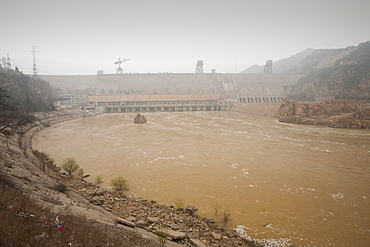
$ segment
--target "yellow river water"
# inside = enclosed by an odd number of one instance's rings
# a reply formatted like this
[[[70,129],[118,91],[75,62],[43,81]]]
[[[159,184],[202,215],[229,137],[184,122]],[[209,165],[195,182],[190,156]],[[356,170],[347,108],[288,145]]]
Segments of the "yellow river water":
[[[232,213],[229,227],[237,228],[246,236],[272,246],[370,246],[370,130],[335,129],[318,126],[310,126],[279,123],[275,118],[230,112],[172,112],[170,113],[144,113],[149,122],[142,124],[133,124],[134,114],[105,114],[61,123],[42,130],[34,136],[32,143],[34,149],[41,150],[49,154],[60,165],[65,158],[74,157],[92,182],[97,175],[103,176],[104,187],[109,186],[109,181],[119,174],[129,179],[130,189],[129,193],[165,204],[173,204],[181,200],[184,204],[197,206],[199,215],[221,221],[222,213],[216,214],[216,207],[220,212],[228,210]]]

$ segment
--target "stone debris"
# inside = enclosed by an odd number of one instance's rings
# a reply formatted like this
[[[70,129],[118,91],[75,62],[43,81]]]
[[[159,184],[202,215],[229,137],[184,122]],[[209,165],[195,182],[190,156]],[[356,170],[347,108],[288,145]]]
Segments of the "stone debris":
[[[162,205],[153,200],[147,200],[139,198],[133,195],[127,195],[110,191],[94,186],[83,180],[75,180],[74,184],[69,184],[71,186],[94,205],[98,205],[118,216],[115,221],[120,224],[134,228],[140,228],[156,234],[159,228],[164,226],[167,230],[168,238],[180,244],[187,246],[196,246],[200,247],[209,246],[257,246],[250,243],[246,244],[246,240],[241,238],[234,230],[222,227],[216,224],[215,220],[203,218],[195,214],[199,210],[194,206],[188,206],[184,208],[177,208],[171,205]]]
[[[310,125],[321,125],[336,128],[370,129],[370,102],[352,101],[329,100],[321,103],[294,103],[289,101],[289,99],[285,99],[283,104],[280,107],[274,117],[278,117],[280,122]]]

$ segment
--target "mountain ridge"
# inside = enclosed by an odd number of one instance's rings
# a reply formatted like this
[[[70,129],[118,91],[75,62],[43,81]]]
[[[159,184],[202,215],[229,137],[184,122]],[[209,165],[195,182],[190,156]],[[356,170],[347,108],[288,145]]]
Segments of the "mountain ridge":
[[[356,47],[351,46],[346,48],[332,49],[318,49],[308,48],[287,58],[282,59],[277,61],[273,63],[273,72],[278,74],[283,73],[301,73],[306,74],[311,72],[318,68],[324,68],[332,66],[336,61],[341,59],[348,55],[352,50],[356,49]],[[263,73],[264,65],[256,65],[256,64],[240,72],[241,73]]]
[[[322,101],[330,99],[353,100],[370,100],[370,40],[355,46],[350,46],[346,48],[332,49],[313,49],[309,48],[299,53],[273,63],[272,72],[277,74],[282,73],[292,74],[299,73],[306,75],[293,87],[291,93],[287,96],[294,101],[309,102],[318,101]],[[249,68],[240,73],[262,73],[264,66],[253,65]]]

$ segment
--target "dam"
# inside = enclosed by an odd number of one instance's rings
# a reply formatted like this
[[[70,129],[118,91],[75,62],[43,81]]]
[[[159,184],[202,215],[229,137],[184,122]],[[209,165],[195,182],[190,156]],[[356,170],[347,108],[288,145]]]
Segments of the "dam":
[[[86,75],[43,75],[38,77],[51,83],[59,97],[60,106],[68,108],[79,107],[103,107],[105,112],[154,112],[159,111],[163,112],[170,111],[221,111],[232,110],[233,103],[240,103],[238,109],[246,109],[250,113],[259,113],[271,116],[271,112],[275,112],[290,92],[292,88],[304,75],[300,74],[253,74],[231,73],[217,73],[213,71],[212,73],[158,73],[136,74],[108,74]],[[260,104],[265,104],[262,108]]]

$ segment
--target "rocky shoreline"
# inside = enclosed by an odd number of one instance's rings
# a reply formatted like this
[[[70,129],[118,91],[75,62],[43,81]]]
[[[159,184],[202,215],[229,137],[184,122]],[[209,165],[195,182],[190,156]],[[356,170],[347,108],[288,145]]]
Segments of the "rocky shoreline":
[[[289,99],[285,99],[284,104],[282,104],[275,115],[279,120],[280,122],[310,125],[320,125],[335,128],[367,129],[370,129],[370,101],[350,101],[330,100],[319,103],[298,103],[290,102]]]
[[[90,203],[101,207],[117,216],[116,222],[134,229],[139,228],[155,234],[161,233],[161,231],[169,237],[167,238],[185,246],[196,246],[200,247],[211,246],[259,246],[254,243],[241,238],[234,230],[225,228],[216,224],[214,220],[200,217],[196,214],[197,208],[193,206],[187,206],[183,208],[177,208],[171,205],[163,205],[151,200],[142,199],[132,195],[127,195],[97,187],[83,180],[79,180],[66,176],[60,179],[78,193],[90,201]]]
[[[1,144],[1,158],[0,163],[1,173],[5,173],[14,183],[19,190],[29,194],[32,199],[56,212],[62,212],[68,210],[69,214],[82,215],[88,219],[103,224],[113,226],[120,230],[129,231],[136,234],[141,238],[145,239],[149,246],[154,246],[158,244],[158,234],[166,234],[166,246],[195,246],[199,247],[212,246],[260,246],[254,242],[241,237],[237,231],[216,224],[214,220],[202,218],[196,214],[197,209],[193,206],[179,208],[169,205],[162,205],[155,202],[107,190],[94,185],[83,180],[56,172],[55,167],[47,165],[47,160],[40,159],[32,149],[31,140],[35,133],[46,127],[60,122],[98,114],[94,112],[75,110],[60,112],[45,112],[35,114],[36,122],[21,127],[6,135],[2,133],[0,134]],[[60,189],[61,185],[65,186],[65,189]]]

